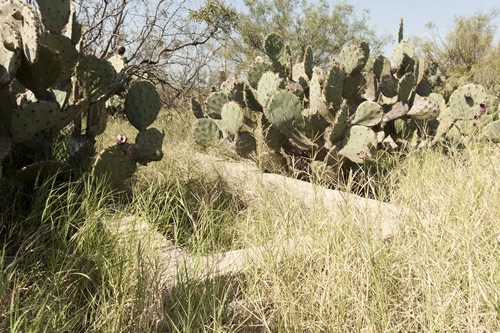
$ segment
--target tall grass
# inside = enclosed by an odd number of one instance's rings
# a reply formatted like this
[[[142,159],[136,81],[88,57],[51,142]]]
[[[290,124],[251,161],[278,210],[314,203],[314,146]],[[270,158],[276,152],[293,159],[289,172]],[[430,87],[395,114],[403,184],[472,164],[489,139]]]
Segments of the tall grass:
[[[416,152],[397,162],[391,172],[365,180],[364,189],[386,201],[408,208],[402,220],[406,228],[386,240],[373,236],[373,222],[356,209],[333,220],[320,210],[306,210],[287,196],[261,192],[254,204],[244,203],[226,188],[223,180],[193,162],[194,147],[189,136],[190,122],[181,114],[162,114],[158,127],[165,131],[164,160],[138,169],[127,192],[119,194],[86,178],[62,184],[51,178],[31,189],[10,188],[1,193],[0,236],[0,330],[8,332],[404,332],[493,332],[498,329],[500,312],[499,231],[500,202],[498,177],[500,158],[499,147],[486,143],[459,150],[424,150]],[[180,269],[177,285],[167,289],[161,283],[161,269],[147,235],[117,234],[109,227],[129,214],[146,221],[176,246],[193,256],[254,246],[265,246],[266,254],[241,274],[200,281],[190,270]],[[104,148],[118,132],[135,137],[135,130],[117,118],[97,143]],[[269,244],[282,244],[294,239],[294,250],[289,253]]]
[[[391,201],[422,213],[431,224],[425,227],[411,212],[406,218],[407,229],[385,240],[371,236],[371,220],[364,225],[353,222],[364,217],[349,214],[336,221],[323,221],[322,212],[302,213],[287,209],[278,202],[262,207],[265,214],[252,222],[259,224],[248,238],[252,244],[269,235],[266,224],[271,226],[278,243],[284,236],[299,239],[305,235],[311,236],[315,244],[304,243],[303,254],[277,262],[278,254],[271,251],[263,266],[247,274],[248,286],[240,302],[240,311],[259,331],[282,332],[327,332],[350,331],[385,332],[492,332],[499,328],[500,275],[498,263],[499,245],[498,241],[500,208],[498,175],[500,158],[497,147],[485,145],[443,155],[440,151],[428,151],[412,154],[396,168],[388,181],[394,190]]]

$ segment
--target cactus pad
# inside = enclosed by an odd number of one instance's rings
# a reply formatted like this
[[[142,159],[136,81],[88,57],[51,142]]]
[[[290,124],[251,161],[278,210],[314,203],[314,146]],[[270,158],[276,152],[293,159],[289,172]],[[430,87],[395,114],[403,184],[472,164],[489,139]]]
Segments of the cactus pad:
[[[62,35],[48,33],[40,37],[39,43],[47,46],[53,50],[58,52],[61,64],[61,72],[58,81],[65,81],[70,78],[73,72],[75,66],[78,60],[78,52],[72,44],[70,39]]]
[[[364,80],[366,83],[362,88],[360,92],[363,99],[371,101],[377,101],[380,95],[380,91],[377,78],[374,74],[369,74],[371,73],[363,72]]]
[[[305,72],[309,79],[313,78],[312,77],[314,64],[314,59],[313,52],[311,46],[307,46],[305,50],[304,59],[303,58],[304,68]]]
[[[304,86],[307,86],[307,82],[309,81],[309,77],[307,75],[305,71],[305,66],[304,62],[300,62],[295,64],[292,68],[292,80],[301,84]]]
[[[267,110],[267,116],[271,124],[275,125],[279,130],[285,134],[291,132],[294,128],[302,123],[302,106],[298,97],[291,93],[286,91],[280,91],[274,94],[269,102]]]
[[[399,83],[397,79],[391,74],[385,74],[380,77],[380,85],[379,83],[380,92],[385,96],[390,98],[394,97],[398,95],[398,85]]]
[[[367,83],[365,76],[361,73],[354,73],[345,77],[344,82],[342,96],[346,99],[351,100],[355,100],[359,98],[360,94],[364,89]]]
[[[364,101],[357,107],[352,124],[353,125],[374,126],[380,123],[382,119],[383,114],[383,110],[381,106],[377,103],[370,101]]]
[[[161,108],[161,100],[155,87],[150,81],[135,81],[128,92],[125,102],[125,112],[128,120],[134,127],[140,131],[144,130],[155,121]]]
[[[194,115],[197,119],[200,119],[205,117],[201,104],[193,97],[191,99],[191,109]]]
[[[42,22],[47,29],[53,33],[61,33],[64,27],[65,27],[69,20],[71,12],[71,0],[43,0],[37,2],[42,18]]]
[[[229,89],[226,95],[228,96],[229,100],[231,100],[237,102],[241,107],[245,107],[245,82],[241,81],[237,81],[235,80],[229,88]]]
[[[265,51],[269,58],[273,60],[273,61],[282,65],[286,65],[289,59],[289,56],[287,48],[284,43],[282,36],[276,33],[271,33],[266,36],[264,43],[264,47]]]
[[[328,142],[330,146],[332,146],[343,138],[347,129],[348,125],[347,120],[348,122],[348,118],[349,108],[347,103],[343,103],[340,108],[336,115],[335,119],[332,125],[325,130],[324,138],[325,136],[325,142]]]
[[[99,102],[92,103],[88,109],[87,126],[87,133],[93,136],[99,135],[103,133],[106,129],[108,117],[108,113],[106,109],[105,102],[103,101],[97,101]]]
[[[347,158],[353,162],[362,164],[371,159],[375,155],[377,148],[377,140],[375,132],[369,128],[364,126],[357,126],[357,125],[349,128],[345,138],[341,149],[338,154]]]
[[[336,64],[333,64],[328,72],[323,88],[323,94],[326,101],[336,107],[340,106],[342,101],[342,97],[343,85],[345,76],[344,72],[340,66]]]
[[[79,82],[85,96],[89,98],[93,101],[97,101],[102,97],[112,92],[116,84],[116,72],[112,65],[106,60],[97,58],[96,56],[88,55],[82,58],[78,63],[76,67],[76,76]]]
[[[449,100],[449,104],[451,109],[452,117],[458,120],[471,120],[480,116],[485,112],[481,109],[486,107],[487,94],[482,86],[474,84],[466,84],[453,92]]]
[[[12,145],[12,143],[8,132],[0,123],[0,161],[6,156],[8,155],[11,149]]]
[[[17,108],[16,97],[14,93],[11,90],[9,86],[8,86],[4,88],[0,88],[0,123],[2,123],[4,118],[5,119],[9,119],[12,112]]]
[[[125,180],[131,177],[137,168],[137,164],[127,153],[126,147],[116,145],[116,146],[111,147],[104,150],[99,153],[93,166],[92,173],[97,180],[106,181],[114,188],[121,188]]]
[[[379,80],[383,75],[391,75],[391,64],[389,59],[382,55],[379,55],[373,58],[372,57],[371,66],[371,70]],[[368,67],[368,63],[367,66],[365,67]]]
[[[324,80],[324,76],[323,72],[321,68],[315,67],[313,70],[313,74],[309,86],[309,90],[310,112],[312,115],[317,114],[322,114],[326,113],[326,104],[323,95],[322,89],[322,85]]]
[[[258,112],[262,112],[264,110],[263,109],[259,102],[258,102],[256,97],[257,93],[250,85],[246,84],[245,85],[244,94],[246,107],[247,107],[252,111]]]
[[[259,81],[263,74],[271,69],[270,65],[264,62],[254,62],[250,67],[247,74],[248,80],[252,88],[257,89]]]
[[[276,92],[277,92],[281,85],[281,81],[278,74],[273,72],[269,71],[264,73],[259,81],[257,91],[257,100],[264,108],[266,107],[270,97]]]
[[[244,124],[244,112],[242,108],[234,101],[227,102],[229,103],[224,104],[221,110],[221,118],[220,125],[221,129],[230,133],[234,135],[239,132]]]
[[[319,146],[309,139],[306,135],[295,128],[296,129],[294,129],[288,133],[288,139],[290,143],[295,148],[303,152],[309,152],[314,150],[318,148],[318,147]]]
[[[274,151],[279,152],[282,146],[287,140],[287,136],[286,136],[278,130],[276,126],[267,123],[266,118],[263,118],[263,127],[265,127],[265,130],[263,131],[264,141],[267,147]]]
[[[139,132],[136,137],[135,142],[140,148],[140,152],[137,161],[141,163],[148,163],[154,161],[160,161],[163,157],[163,153],[162,148],[163,144],[164,134],[155,128],[150,128]]]
[[[37,14],[34,10],[32,6],[24,6],[22,13],[23,17],[23,22],[22,26],[21,33],[23,44],[24,54],[28,62],[32,65],[38,58],[38,43],[39,37],[41,33],[42,28],[41,23]]]
[[[246,158],[250,157],[256,151],[257,147],[256,140],[251,132],[243,131],[238,133],[235,137],[234,145],[236,153],[239,155]]]
[[[0,4],[0,22],[4,22],[9,24],[15,31],[19,32],[22,27],[22,23],[23,19],[22,12],[24,5],[21,1],[2,1]]]
[[[54,102],[41,101],[29,104],[28,104],[11,115],[11,130],[12,138],[15,143],[20,143],[29,142],[35,139],[39,133],[52,130],[54,128],[59,127],[61,123],[67,123],[68,116],[60,111],[59,105]]]
[[[413,47],[409,43],[402,41],[396,47],[393,52],[392,57],[393,62],[397,70],[398,76],[402,76],[406,73],[412,72],[415,64],[415,51]]]
[[[200,145],[205,147],[217,145],[221,138],[221,132],[215,121],[212,119],[206,118],[201,119],[197,119],[193,125],[192,130],[193,136],[196,143]]]
[[[358,73],[363,69],[367,62],[369,57],[369,47],[367,43],[363,42],[357,44],[353,44],[348,46],[342,50],[339,56],[340,63],[342,64],[347,75]]]
[[[69,164],[65,162],[61,161],[51,160],[42,161],[32,164],[26,166],[17,172],[15,174],[13,178],[18,182],[29,186],[34,185],[37,181],[39,182],[44,180],[57,174],[66,173],[69,169]]]
[[[415,102],[407,114],[411,118],[419,120],[429,120],[433,119],[437,117],[440,111],[440,107],[438,102],[434,99],[429,97],[423,97],[415,101]]]
[[[61,70],[61,60],[58,53],[45,45],[39,45],[39,54],[38,59],[40,59],[31,65],[24,56],[22,59],[21,65],[17,72],[16,77],[24,86],[32,91],[36,94],[43,93],[57,82],[60,76]]]
[[[0,23],[0,88],[6,86],[15,76],[21,62],[21,37],[13,28],[13,26],[7,23]]]
[[[207,115],[212,118],[215,119],[221,119],[221,110],[223,105],[229,101],[227,96],[222,92],[214,92],[209,95],[209,96],[206,101],[206,107]]]
[[[403,102],[404,103],[408,102],[415,86],[415,75],[412,73],[407,73],[403,75],[399,81],[398,88],[398,100]]]

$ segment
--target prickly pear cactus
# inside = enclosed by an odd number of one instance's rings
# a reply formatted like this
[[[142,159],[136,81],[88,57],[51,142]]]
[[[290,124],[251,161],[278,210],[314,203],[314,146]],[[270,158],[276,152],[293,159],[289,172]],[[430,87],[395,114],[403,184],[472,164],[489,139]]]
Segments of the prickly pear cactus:
[[[362,43],[350,45],[342,50],[340,54],[340,63],[342,64],[347,75],[350,75],[354,73],[359,73],[364,67],[368,60],[369,56],[369,47],[367,43],[361,42]]]
[[[221,138],[221,132],[214,120],[206,118],[202,118],[197,120],[193,125],[192,130],[195,142],[200,145],[206,147],[210,146],[214,146],[218,144]]]
[[[206,102],[206,105],[207,115],[212,118],[216,119],[220,119],[221,117],[221,113],[222,107],[225,103],[229,101],[227,95],[222,92],[213,92],[208,98]]]
[[[279,91],[271,97],[267,110],[267,116],[271,124],[275,125],[279,130],[285,134],[290,132],[302,123],[302,107],[300,101],[297,96],[285,91]]]
[[[482,133],[485,138],[492,141],[492,142],[499,143],[500,141],[500,120],[497,120],[492,122],[487,125],[482,129]]]
[[[93,55],[89,55],[80,59],[76,67],[76,77],[82,89],[83,95],[93,101],[96,101],[104,97],[112,91],[116,84],[116,72],[113,66],[107,60],[99,58]]]
[[[161,145],[163,134],[150,126],[156,119],[161,106],[160,100],[155,88],[149,81],[134,82],[126,71],[123,52],[107,59],[101,59],[93,55],[80,52],[78,46],[81,35],[81,26],[76,19],[76,6],[71,0],[40,0],[34,5],[19,1],[1,1],[0,6],[0,160],[1,176],[10,181],[20,181],[26,184],[35,184],[32,178],[41,173],[48,174],[64,169],[91,171],[96,178],[108,177],[113,185],[121,183],[133,173],[137,166],[137,162],[144,164],[162,159]],[[131,123],[139,130],[136,143],[127,143],[121,139],[97,155],[96,164],[89,163],[95,156],[95,137],[102,134],[106,128],[107,119],[106,103],[118,91],[125,97],[127,113]],[[54,142],[63,138],[67,140],[67,156],[57,151],[58,160],[53,152]],[[70,124],[72,129],[61,131]]]
[[[486,102],[487,96],[485,90],[482,86],[474,84],[468,84],[454,91],[449,100],[452,116],[458,120],[471,120],[477,118],[486,112]]]
[[[132,125],[140,131],[143,131],[155,121],[161,109],[161,103],[160,98],[153,84],[148,81],[136,81],[129,90],[125,102],[125,111],[127,118]]]
[[[42,22],[46,29],[53,33],[61,33],[67,24],[70,18],[71,10],[71,0],[44,0],[42,1],[37,1],[37,3],[41,13]]]
[[[346,135],[341,149],[338,154],[347,158],[353,162],[358,163],[364,163],[375,155],[377,148],[377,140],[375,132],[368,127],[355,125],[350,128]]]
[[[291,57],[285,41],[280,35],[273,33],[268,35],[263,43],[267,59],[259,56],[249,68],[247,75],[248,82],[231,80],[221,85],[221,90],[210,95],[206,102],[206,113],[199,103],[192,103],[193,113],[197,119],[193,126],[193,135],[196,142],[203,146],[226,145],[241,156],[255,160],[263,170],[274,172],[292,172],[296,174],[328,174],[330,179],[353,168],[363,168],[370,169],[370,165],[378,162],[380,156],[391,152],[432,146],[451,131],[463,132],[471,124],[463,123],[467,119],[475,119],[497,105],[494,101],[487,98],[482,87],[474,85],[463,86],[453,93],[448,104],[443,96],[432,92],[425,61],[416,58],[413,46],[403,40],[401,31],[400,40],[392,55],[393,68],[390,59],[382,55],[371,55],[367,43],[357,43],[344,48],[337,59],[333,59],[327,68],[313,67],[313,49],[308,47],[295,64],[290,62]],[[497,127],[492,115],[480,119],[483,136],[487,138],[495,138]],[[306,167],[298,170],[299,166],[305,163]]]
[[[164,134],[155,128],[151,128],[139,132],[135,139],[135,143],[138,147],[139,151],[138,155],[134,155],[133,152],[129,152],[132,156],[136,160],[141,163],[145,164],[154,161],[160,161],[163,157],[163,153],[162,148],[163,144]]]
[[[379,124],[382,120],[383,112],[383,108],[377,103],[369,101],[364,101],[358,106],[354,115],[354,118],[351,125],[375,126]]]
[[[439,103],[434,99],[430,97],[422,97],[415,102],[412,107],[408,112],[407,115],[412,118],[420,120],[428,120],[435,119],[439,115],[440,109]]]
[[[0,88],[5,87],[14,78],[21,63],[21,38],[17,31],[7,22],[3,22],[0,26],[0,65],[2,69],[0,72]]]
[[[240,131],[244,124],[244,112],[238,103],[232,101],[223,105],[221,112],[221,119],[220,124],[221,128],[231,134],[235,135]]]
[[[129,144],[124,143],[105,149],[99,153],[93,166],[92,173],[95,178],[101,181],[106,181],[114,188],[119,188],[123,187],[124,180],[128,179],[133,175],[137,168],[136,162],[128,151]]]
[[[42,139],[52,130],[55,128],[60,129],[70,122],[66,114],[61,112],[58,104],[56,103],[45,101],[37,101],[39,102],[30,103],[16,111],[11,117],[11,129],[12,140],[16,143],[24,143]]]
[[[12,146],[12,142],[8,132],[5,127],[4,127],[0,125],[0,161],[6,156],[10,153]]]

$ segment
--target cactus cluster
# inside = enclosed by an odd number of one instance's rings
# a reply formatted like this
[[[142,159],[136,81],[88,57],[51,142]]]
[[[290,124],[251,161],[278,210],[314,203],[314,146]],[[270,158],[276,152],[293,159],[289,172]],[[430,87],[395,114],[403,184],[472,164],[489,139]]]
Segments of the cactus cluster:
[[[76,160],[92,160],[95,137],[105,131],[107,120],[106,102],[112,98],[117,90],[125,91],[126,97],[124,105],[126,115],[130,122],[139,131],[134,144],[118,140],[116,144],[98,154],[92,169],[96,177],[108,176],[113,184],[119,184],[133,173],[138,162],[143,164],[161,159],[163,154],[161,150],[163,134],[152,126],[161,108],[160,98],[153,84],[148,81],[129,81],[122,50],[105,60],[85,53],[80,50],[82,27],[76,20],[75,5],[71,0],[39,1],[34,5],[12,0],[4,1],[0,2],[0,126],[0,157],[5,177],[12,179],[24,179],[27,174],[37,175],[36,171],[53,170],[55,165],[67,165]],[[66,158],[57,160],[51,149],[52,142],[61,134],[63,129],[68,133]],[[30,151],[35,153],[28,156]]]
[[[416,58],[414,48],[401,38],[390,59],[382,55],[371,56],[368,44],[362,42],[349,45],[325,68],[313,67],[313,50],[309,46],[300,60],[293,65],[289,49],[279,34],[271,33],[263,42],[269,61],[258,57],[250,67],[245,80],[232,79],[223,83],[220,91],[211,93],[204,104],[192,99],[192,109],[197,119],[193,126],[194,139],[199,144],[205,146],[229,142],[238,154],[245,157],[252,157],[259,161],[272,160],[275,166],[285,160],[290,168],[294,156],[307,156],[310,161],[314,161],[314,168],[330,172],[344,166],[350,167],[376,161],[379,152],[433,144],[447,136],[452,128],[457,127],[461,122],[483,118],[486,109],[492,109],[487,124],[498,119],[498,107],[480,85],[468,84],[455,91],[447,104],[443,96],[432,92],[430,80],[426,75],[424,60]],[[484,131],[488,138],[498,141],[498,125],[488,125]]]

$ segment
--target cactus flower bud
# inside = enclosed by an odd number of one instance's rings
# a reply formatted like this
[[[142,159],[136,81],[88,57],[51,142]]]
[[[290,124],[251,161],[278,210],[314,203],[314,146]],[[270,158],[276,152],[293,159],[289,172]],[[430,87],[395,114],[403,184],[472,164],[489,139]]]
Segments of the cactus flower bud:
[[[115,138],[115,142],[117,145],[121,145],[126,143],[127,141],[127,137],[124,135],[117,135]]]
[[[364,159],[366,158],[368,154],[364,151],[360,151],[356,154],[360,159]]]

